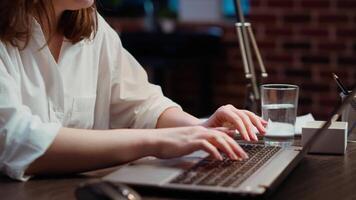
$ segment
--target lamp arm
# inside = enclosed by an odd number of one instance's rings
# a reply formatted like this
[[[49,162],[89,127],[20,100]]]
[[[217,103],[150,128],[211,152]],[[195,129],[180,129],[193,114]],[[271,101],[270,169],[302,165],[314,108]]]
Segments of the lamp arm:
[[[241,44],[245,44],[240,48],[242,49],[244,46],[244,50],[241,50],[241,53],[245,52],[242,54],[243,60],[245,55],[246,60],[244,60],[244,67],[246,75],[246,78],[250,79],[254,96],[257,100],[260,97],[258,88],[257,83],[255,71],[251,52],[250,44],[247,31],[247,25],[245,21],[241,6],[241,1],[239,0],[235,0],[234,3],[236,11],[236,17],[239,21],[241,26],[241,31],[237,31],[239,36],[241,35],[242,42],[239,43]],[[247,62],[247,67],[246,65]]]

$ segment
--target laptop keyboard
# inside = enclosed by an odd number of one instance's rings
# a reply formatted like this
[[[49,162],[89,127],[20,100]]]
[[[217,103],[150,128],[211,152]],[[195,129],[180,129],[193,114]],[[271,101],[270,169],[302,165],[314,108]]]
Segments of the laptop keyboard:
[[[241,161],[227,159],[226,157],[221,161],[208,159],[206,158],[201,161],[188,170],[184,172],[170,182],[172,183],[177,184],[193,185],[210,186],[233,187],[237,187],[245,180],[256,171],[265,163],[275,154],[281,149],[281,147],[275,146],[268,146],[252,144],[239,144],[246,152],[249,156],[249,159]]]

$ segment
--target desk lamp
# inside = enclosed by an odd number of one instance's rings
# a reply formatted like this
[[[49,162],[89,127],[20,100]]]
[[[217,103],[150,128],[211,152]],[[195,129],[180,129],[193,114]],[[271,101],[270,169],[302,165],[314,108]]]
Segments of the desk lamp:
[[[252,56],[251,47],[251,43],[259,65],[261,72],[261,78],[265,78],[268,77],[263,61],[256,42],[250,23],[246,22],[243,14],[241,4],[241,0],[234,0],[234,3],[237,23],[236,21],[235,25],[236,31],[239,43],[243,64],[245,74],[245,78],[249,80],[249,82],[246,87],[247,89],[246,108],[254,112],[259,113],[260,102],[259,101],[260,99],[259,84],[257,79]]]

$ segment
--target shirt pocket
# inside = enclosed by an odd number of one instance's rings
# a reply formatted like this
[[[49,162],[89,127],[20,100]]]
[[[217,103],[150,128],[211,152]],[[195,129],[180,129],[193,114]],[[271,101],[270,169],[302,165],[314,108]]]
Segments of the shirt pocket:
[[[93,128],[94,120],[96,97],[97,96],[89,96],[85,97],[74,97],[73,100],[71,115],[70,120],[68,124],[69,127],[87,129],[91,129]]]

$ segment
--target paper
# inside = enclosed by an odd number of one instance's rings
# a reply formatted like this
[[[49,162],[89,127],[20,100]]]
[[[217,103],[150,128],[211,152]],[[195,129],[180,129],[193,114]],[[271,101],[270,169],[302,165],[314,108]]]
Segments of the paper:
[[[307,123],[312,121],[316,121],[315,120],[311,113],[301,116],[299,116],[296,118],[295,129],[295,134],[297,135],[301,135],[302,131],[302,127]]]
[[[269,120],[268,123],[266,136],[281,137],[293,137],[295,133],[293,124],[289,123],[278,122],[274,122],[271,120]]]

